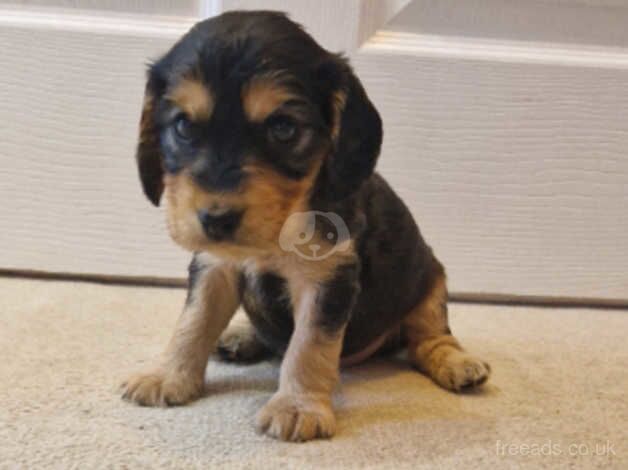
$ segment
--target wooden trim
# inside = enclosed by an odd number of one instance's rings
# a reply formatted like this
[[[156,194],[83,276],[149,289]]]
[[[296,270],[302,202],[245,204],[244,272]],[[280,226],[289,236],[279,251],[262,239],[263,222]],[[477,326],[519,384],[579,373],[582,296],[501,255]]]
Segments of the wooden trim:
[[[543,296],[487,293],[461,293],[451,292],[449,296],[450,301],[457,303],[490,304],[501,305],[527,306],[573,308],[627,309],[628,307],[628,299],[612,299],[565,297],[557,296]]]
[[[0,6],[0,27],[10,27],[29,28],[47,30],[58,30],[98,34],[119,35],[131,35],[135,37],[161,37],[177,39],[189,29],[197,19],[193,17],[169,16],[165,17],[146,15],[140,15],[112,12],[97,12],[60,9],[50,10],[38,8],[18,8],[7,6]]]
[[[628,52],[623,48],[545,43],[476,38],[432,35],[393,31],[378,31],[360,50],[360,54],[381,54],[404,55],[498,62],[541,64],[614,69],[628,69]]]
[[[378,31],[385,27],[388,22],[402,11],[412,0],[362,0],[360,6],[360,13],[358,23],[358,34],[356,47],[360,47],[365,43]]]
[[[586,308],[615,309],[622,310],[628,308],[628,299],[614,299],[586,298],[551,296],[541,296],[508,294],[451,292],[448,299],[454,303],[491,304],[499,305],[534,306],[553,308]],[[183,288],[187,287],[187,280],[180,278],[117,276],[97,274],[62,273],[54,273],[31,270],[8,270],[0,269],[0,278],[19,278],[54,281],[90,282],[111,285],[121,285],[151,287],[162,287]]]
[[[351,55],[377,31],[381,29],[408,4],[410,0],[319,0],[315,2],[308,0],[292,0],[288,3],[284,0],[223,0],[215,3],[212,12],[244,9],[249,10],[262,9],[284,11],[294,20],[300,23],[326,48],[332,51],[345,53]]]
[[[199,0],[199,18],[202,19],[208,18],[216,16],[222,12],[224,7],[222,0]]]
[[[104,284],[157,287],[177,287],[175,288],[187,287],[187,280],[181,278],[122,276],[124,275],[109,275],[93,273],[86,274],[82,273],[54,273],[45,271],[0,269],[0,281],[3,277],[8,278],[19,278],[39,280],[56,281],[90,282]]]

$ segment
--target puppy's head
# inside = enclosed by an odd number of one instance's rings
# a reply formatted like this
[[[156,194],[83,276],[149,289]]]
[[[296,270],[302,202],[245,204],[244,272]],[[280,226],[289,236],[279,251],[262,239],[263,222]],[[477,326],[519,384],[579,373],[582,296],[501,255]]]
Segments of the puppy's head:
[[[381,143],[381,120],[345,59],[324,50],[296,24],[278,12],[231,12],[197,24],[163,57],[149,68],[137,154],[137,161],[145,194],[157,206],[165,189],[169,230],[175,241],[189,250],[210,249],[218,245],[237,245],[263,249],[277,245],[281,228],[291,213],[308,210],[310,197],[315,193],[331,202],[342,200],[356,191],[364,179],[372,173]]]

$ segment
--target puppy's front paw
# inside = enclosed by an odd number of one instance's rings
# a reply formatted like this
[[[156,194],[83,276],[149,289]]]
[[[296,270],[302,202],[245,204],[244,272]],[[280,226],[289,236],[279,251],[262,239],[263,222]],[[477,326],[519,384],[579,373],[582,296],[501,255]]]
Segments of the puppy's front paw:
[[[258,430],[272,437],[287,441],[299,442],[319,438],[328,438],[334,435],[336,426],[335,417],[328,399],[309,395],[282,394],[277,392],[259,412],[256,419],[256,426]]]
[[[158,369],[148,373],[135,374],[122,384],[123,398],[136,403],[142,406],[173,406],[182,405],[191,401],[201,395],[203,388],[203,380],[194,380],[183,374],[169,372],[165,370]]]
[[[455,351],[447,355],[433,377],[436,382],[443,387],[456,392],[469,390],[482,385],[488,380],[491,372],[491,368],[487,363],[476,357],[462,351]]]

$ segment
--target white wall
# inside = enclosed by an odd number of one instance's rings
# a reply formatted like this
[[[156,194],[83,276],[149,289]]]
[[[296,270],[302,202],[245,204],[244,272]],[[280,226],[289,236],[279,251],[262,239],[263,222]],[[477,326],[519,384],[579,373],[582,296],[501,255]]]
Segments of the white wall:
[[[453,292],[628,300],[628,210],[628,119],[628,33],[628,6],[619,1],[503,0],[417,0],[394,18],[407,1],[324,0],[318,4],[300,0],[289,3],[292,16],[306,25],[328,48],[348,50],[362,79],[385,119],[385,143],[379,168],[409,204],[427,238],[447,265]],[[0,123],[0,199],[5,202],[0,210],[0,269],[161,278],[182,278],[189,257],[168,240],[161,210],[153,209],[141,195],[133,157],[143,86],[144,63],[167,49],[202,13],[216,8],[282,6],[272,0],[205,2],[110,2],[38,0],[17,7],[0,4]],[[51,11],[49,3],[73,8]]]

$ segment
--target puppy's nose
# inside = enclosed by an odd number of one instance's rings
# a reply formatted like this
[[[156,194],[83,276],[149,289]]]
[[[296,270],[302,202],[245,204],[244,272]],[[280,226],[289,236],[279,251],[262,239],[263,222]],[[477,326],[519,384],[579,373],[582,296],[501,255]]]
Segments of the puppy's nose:
[[[198,219],[205,233],[210,240],[215,241],[220,241],[232,238],[242,218],[243,211],[233,210],[221,211],[223,212],[211,214],[207,209],[202,209],[197,211]]]

